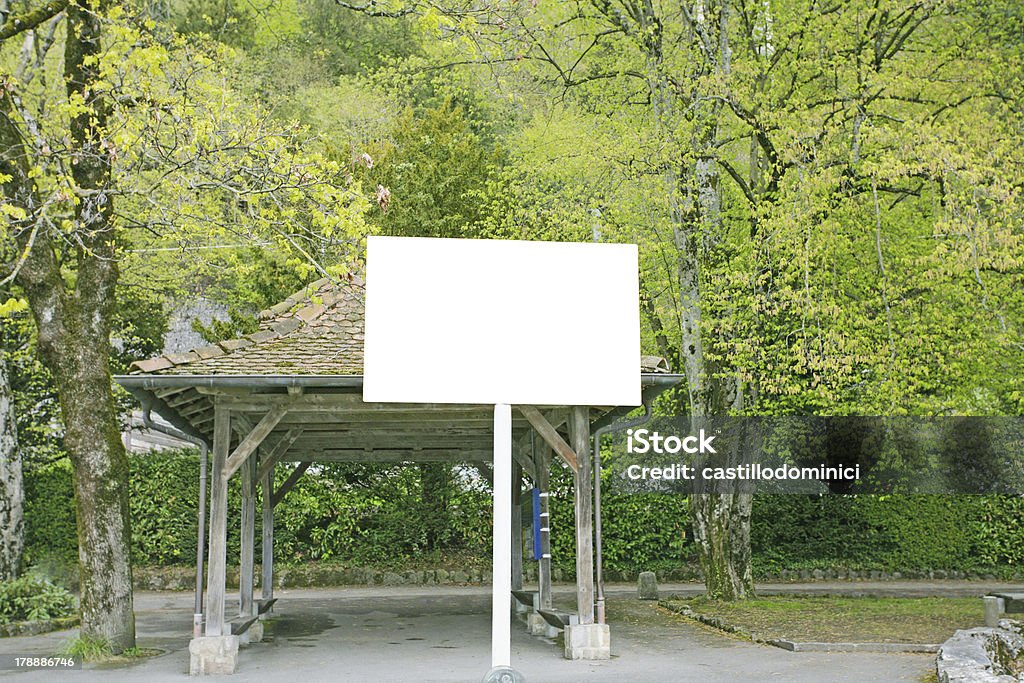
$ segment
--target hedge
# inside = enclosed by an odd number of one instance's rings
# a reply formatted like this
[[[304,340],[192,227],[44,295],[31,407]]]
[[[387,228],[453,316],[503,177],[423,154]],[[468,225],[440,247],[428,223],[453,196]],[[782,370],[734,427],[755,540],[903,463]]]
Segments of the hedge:
[[[751,537],[757,574],[775,574],[784,569],[844,567],[849,569],[895,571],[936,569],[974,571],[1008,568],[1024,560],[1024,498],[977,495],[857,496],[811,496],[777,495],[756,497]],[[433,558],[476,558],[485,563],[490,553],[490,497],[485,483],[469,474],[447,486],[441,511],[421,485],[421,472],[414,466],[321,465],[312,467],[276,509],[275,552],[278,562],[332,561],[353,566],[399,567],[428,562]],[[132,455],[131,501],[134,563],[141,565],[191,565],[195,559],[198,458],[194,451]],[[648,569],[659,571],[694,563],[694,549],[686,534],[688,520],[686,497],[654,494],[628,495],[608,491],[603,498],[605,568],[627,574]],[[26,473],[26,552],[29,563],[73,562],[77,554],[70,467],[65,463]],[[574,569],[572,480],[567,471],[557,469],[552,479],[551,520],[554,565],[570,576]],[[229,562],[238,561],[239,480],[235,476],[230,487]],[[288,475],[288,468],[278,467],[278,484]]]

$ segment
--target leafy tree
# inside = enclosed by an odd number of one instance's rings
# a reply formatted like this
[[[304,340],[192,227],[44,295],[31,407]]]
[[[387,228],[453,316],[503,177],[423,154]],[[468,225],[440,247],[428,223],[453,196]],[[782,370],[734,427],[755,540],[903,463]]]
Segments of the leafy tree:
[[[646,341],[676,360],[687,379],[687,408],[694,417],[727,413],[877,413],[1019,412],[1022,324],[1020,203],[1021,46],[1002,27],[1021,25],[1018,3],[871,1],[832,4],[706,0],[684,4],[591,2],[462,5],[457,3],[338,3],[371,14],[412,18],[442,39],[428,54],[441,67],[478,64],[534,117],[512,148],[515,208],[486,220],[498,234],[528,234],[529,217],[540,217],[561,234],[591,230],[602,239],[638,241],[642,247]],[[699,495],[691,501],[695,536],[708,590],[720,598],[740,598],[753,593],[749,543],[750,494]]]
[[[17,578],[20,572],[24,543],[22,466],[17,437],[15,412],[6,359],[0,353],[0,581],[9,581]]]
[[[201,245],[227,237],[271,243],[286,253],[299,272],[329,272],[318,260],[330,256],[339,271],[355,256],[365,202],[336,165],[322,157],[301,127],[280,125],[269,119],[257,103],[239,101],[230,91],[228,73],[219,66],[230,55],[211,53],[162,30],[140,12],[100,1],[77,4],[52,3],[39,10],[44,16],[9,18],[2,30],[25,41],[17,55],[8,40],[3,46],[6,69],[0,101],[0,175],[3,181],[3,213],[9,218],[1,238],[9,273],[22,290],[34,317],[39,354],[56,384],[64,427],[64,445],[73,463],[82,591],[82,636],[108,642],[115,652],[134,646],[129,546],[128,465],[120,434],[110,378],[110,342],[121,265],[130,266],[123,247],[147,247],[157,244]],[[59,37],[64,43],[63,58],[50,50]]]
[[[448,98],[436,106],[418,110],[408,107],[394,122],[390,139],[384,143],[367,176],[390,191],[393,199],[375,219],[383,233],[403,236],[444,237],[472,236],[483,215],[482,196],[486,185],[501,161],[500,152],[489,145],[473,130],[464,109]]]

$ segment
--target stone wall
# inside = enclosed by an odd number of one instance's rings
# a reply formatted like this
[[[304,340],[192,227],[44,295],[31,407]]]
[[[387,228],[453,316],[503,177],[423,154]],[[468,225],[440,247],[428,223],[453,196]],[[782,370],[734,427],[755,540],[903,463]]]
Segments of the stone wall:
[[[1024,678],[1024,633],[1020,622],[1009,620],[1001,620],[997,629],[988,627],[959,630],[941,646],[936,659],[936,672],[939,683],[1016,683]]]
[[[305,565],[275,567],[276,586],[285,588],[324,587],[359,585],[444,585],[489,584],[492,576],[488,570],[473,567],[417,570],[386,569],[309,564]],[[783,571],[778,575],[761,578],[757,582],[804,582],[845,580],[858,581],[940,580],[945,579],[968,580],[996,580],[994,576],[963,572],[949,572],[940,570],[920,572],[905,572],[853,571],[841,570]],[[133,573],[136,590],[193,590],[195,583],[195,569],[188,567],[134,567]],[[684,566],[672,571],[657,573],[658,582],[700,582],[701,577],[696,567]],[[636,582],[638,574],[626,572],[605,572],[605,580],[609,582]],[[554,583],[571,583],[575,577],[555,567],[552,572]],[[524,569],[525,580],[536,581],[535,566],[528,564]],[[228,570],[228,583],[237,587],[238,575],[237,568]],[[256,568],[257,582],[261,572]]]

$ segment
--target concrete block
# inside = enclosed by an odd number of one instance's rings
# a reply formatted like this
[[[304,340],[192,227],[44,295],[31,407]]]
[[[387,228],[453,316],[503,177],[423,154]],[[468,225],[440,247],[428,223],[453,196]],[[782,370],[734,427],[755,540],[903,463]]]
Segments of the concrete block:
[[[566,659],[579,660],[602,660],[610,658],[610,630],[608,624],[577,624],[567,626],[564,631],[565,647],[564,655]]]
[[[262,641],[264,634],[264,622],[257,620],[248,628],[244,635],[249,635],[248,642],[251,643],[257,643]]]
[[[643,600],[658,600],[659,596],[658,586],[655,573],[648,571],[639,573],[638,584],[638,599]]]
[[[238,659],[239,640],[238,636],[205,636],[192,639],[189,644],[190,660],[189,675],[234,674],[237,665]]]
[[[992,628],[998,628],[1000,619],[1005,609],[1005,604],[1003,598],[992,596],[983,596],[985,620],[985,626]]]
[[[560,630],[548,623],[539,613],[531,612],[527,618],[527,630],[531,635],[552,638],[557,636]]]

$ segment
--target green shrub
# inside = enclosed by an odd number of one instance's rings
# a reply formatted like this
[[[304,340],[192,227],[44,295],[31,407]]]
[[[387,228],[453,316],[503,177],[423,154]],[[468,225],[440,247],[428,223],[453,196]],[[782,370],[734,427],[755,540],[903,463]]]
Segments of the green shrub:
[[[34,621],[69,616],[75,611],[75,597],[68,591],[49,582],[29,577],[23,577],[16,580],[0,583],[0,623],[8,623],[16,621]]]
[[[1018,565],[1024,558],[1024,498],[990,495],[939,495],[841,496],[757,495],[752,520],[752,547],[756,572],[762,576],[784,569],[846,567],[851,569],[988,571]],[[400,568],[436,557],[490,557],[491,499],[487,484],[470,473],[432,479],[418,466],[383,466],[323,463],[312,466],[275,509],[275,557],[282,564],[321,561]],[[195,557],[199,462],[195,450],[131,456],[132,561],[142,565],[192,565]],[[603,497],[604,564],[608,573],[630,574],[643,570],[664,571],[693,562],[694,548],[685,536],[689,522],[686,496],[653,494],[625,495],[606,484]],[[78,559],[70,466],[65,462],[26,472],[26,558],[47,577],[58,581]],[[569,578],[575,571],[573,481],[568,469],[555,464],[551,477],[550,520],[554,566]],[[237,562],[239,543],[240,477],[234,476],[229,488],[228,562]],[[276,468],[276,484],[280,486],[292,470],[290,465]],[[256,529],[260,528],[261,505],[257,505]]]
[[[60,565],[77,564],[77,536],[74,505],[74,493],[70,463],[63,461],[40,469],[26,468],[24,473],[25,501],[24,511],[25,529],[25,559],[27,564],[34,565],[44,562]]]

